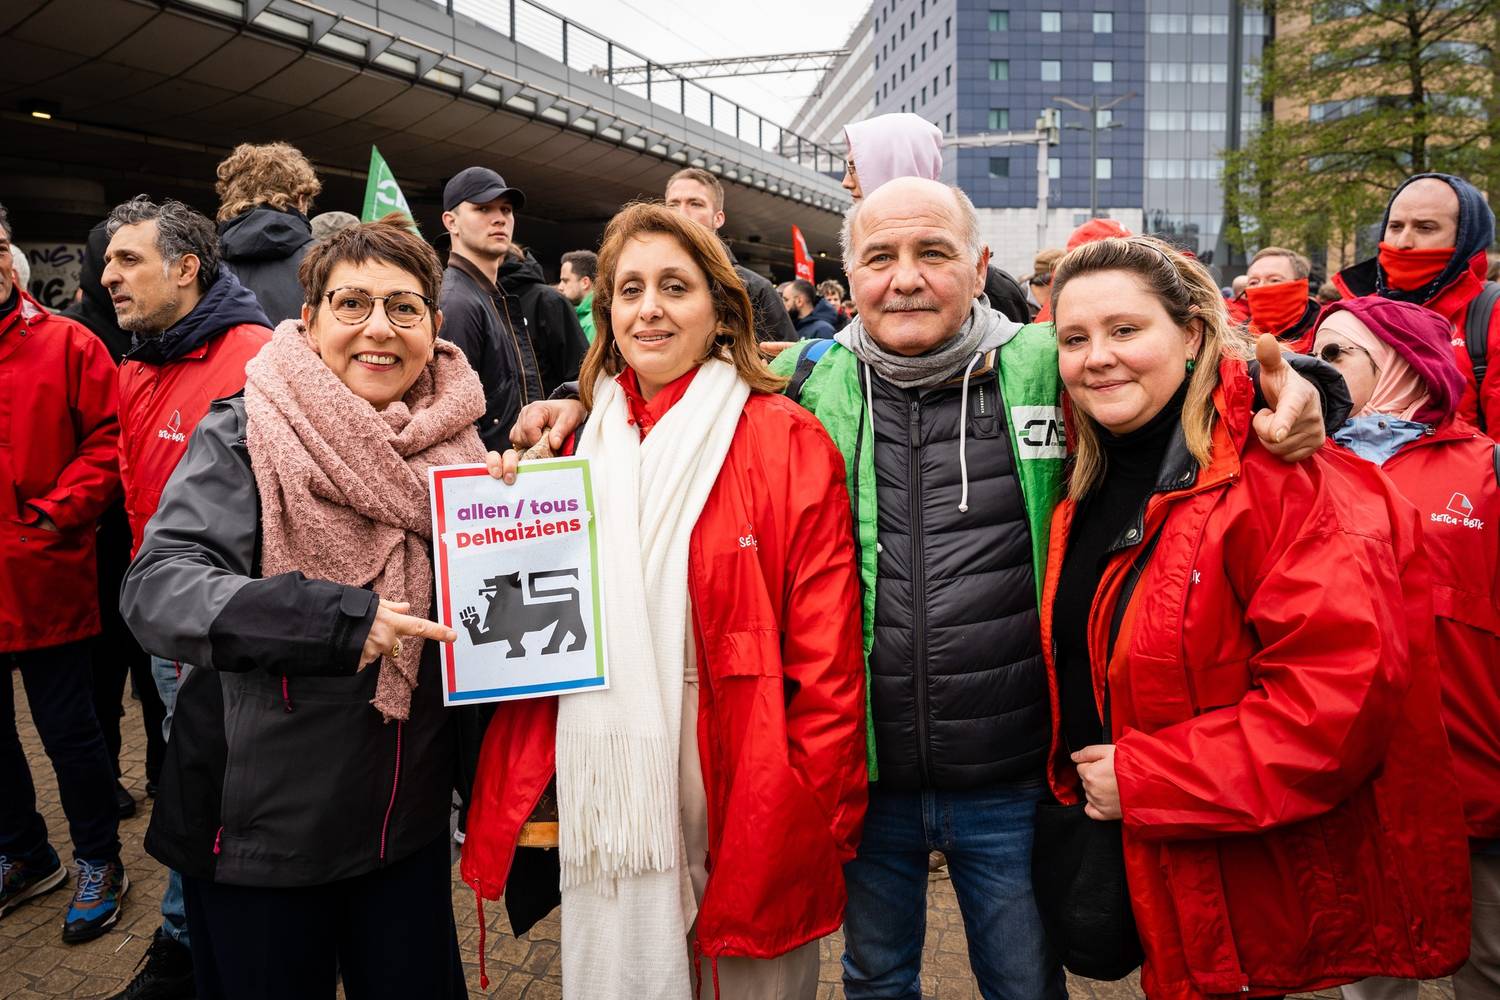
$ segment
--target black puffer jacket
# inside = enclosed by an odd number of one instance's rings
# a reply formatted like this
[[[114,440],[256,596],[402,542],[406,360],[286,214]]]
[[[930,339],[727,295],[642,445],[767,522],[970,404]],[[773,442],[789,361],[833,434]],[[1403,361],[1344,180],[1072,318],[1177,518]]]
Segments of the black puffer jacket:
[[[308,218],[299,212],[279,210],[265,206],[259,206],[219,224],[222,259],[243,284],[255,294],[273,327],[284,320],[300,316],[304,295],[298,279],[298,268],[314,242]]]
[[[872,375],[879,542],[874,637],[870,660],[872,705],[881,788],[963,790],[1040,778],[1049,736],[1048,694],[1041,650],[1030,532],[1013,463],[995,372],[989,367],[972,375],[968,389],[967,447],[968,511],[960,513],[959,425],[962,390],[961,379],[924,391],[899,389]]]
[[[261,530],[258,493],[247,447],[243,396],[218,401],[198,425],[153,517],[121,591],[121,611],[138,640],[151,653],[195,666],[184,668],[159,793],[144,844],[153,857],[177,871],[226,884],[274,887],[308,886],[352,877],[402,859],[446,834],[456,761],[452,717],[444,711],[436,643],[425,643],[409,720],[387,724],[370,704],[379,670],[356,670],[378,603],[374,592],[288,573],[263,579],[258,562]]]
[[[525,322],[520,299],[502,292],[472,263],[457,252],[451,253],[443,278],[440,305],[444,320],[440,335],[458,345],[482,382],[487,408],[476,426],[485,446],[501,452],[510,447],[509,433],[522,406],[545,397],[537,352]]]
[[[778,292],[768,279],[738,262],[728,244],[724,243],[724,249],[745,287],[751,302],[756,339],[760,342],[794,342],[800,338]]]
[[[499,268],[499,283],[504,292],[519,301],[525,327],[535,350],[544,393],[549,393],[562,383],[577,379],[581,360],[588,347],[574,306],[555,288],[547,283],[540,265],[528,251],[524,256],[508,255]]]

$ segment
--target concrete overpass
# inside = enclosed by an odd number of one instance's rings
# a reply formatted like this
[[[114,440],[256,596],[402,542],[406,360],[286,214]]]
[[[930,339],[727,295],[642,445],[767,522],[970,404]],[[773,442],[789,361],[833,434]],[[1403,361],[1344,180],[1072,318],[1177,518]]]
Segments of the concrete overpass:
[[[10,208],[22,244],[78,242],[109,206],[140,191],[183,198],[212,216],[214,165],[236,142],[286,140],[300,147],[317,165],[326,187],[315,208],[359,211],[371,143],[380,146],[429,237],[440,236],[441,184],[458,168],[477,163],[493,166],[529,195],[517,236],[552,270],[562,250],[595,245],[605,220],[626,200],[659,196],[670,173],[689,163],[714,171],[726,185],[727,234],[741,259],[760,270],[791,274],[790,225],[800,225],[814,253],[829,253],[819,276],[834,276],[838,228],[848,198],[838,185],[841,154],[800,137],[529,0],[6,0],[0,13],[0,198]],[[641,83],[614,87],[597,70],[649,66]]]

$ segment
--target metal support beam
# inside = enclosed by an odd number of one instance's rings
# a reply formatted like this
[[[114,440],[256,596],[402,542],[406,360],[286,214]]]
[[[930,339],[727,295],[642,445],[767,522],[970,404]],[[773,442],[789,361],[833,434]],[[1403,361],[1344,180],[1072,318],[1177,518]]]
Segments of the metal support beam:
[[[747,76],[827,71],[835,60],[848,54],[847,48],[823,51],[714,59],[644,65],[595,67],[589,72],[622,86],[645,81],[649,69],[666,70],[687,80],[715,79]]]

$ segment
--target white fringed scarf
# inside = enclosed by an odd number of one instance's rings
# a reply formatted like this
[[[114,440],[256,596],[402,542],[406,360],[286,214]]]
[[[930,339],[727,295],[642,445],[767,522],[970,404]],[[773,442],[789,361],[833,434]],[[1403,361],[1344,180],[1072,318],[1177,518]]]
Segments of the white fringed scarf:
[[[689,981],[682,903],[684,860],[678,785],[684,651],[688,603],[687,571],[690,535],[723,463],[750,390],[731,364],[711,359],[703,364],[684,395],[641,441],[623,389],[612,378],[601,378],[595,389],[593,414],[580,436],[577,454],[589,459],[598,503],[610,689],[569,695],[559,700],[556,752],[563,921],[564,995],[595,1000],[684,996]]]

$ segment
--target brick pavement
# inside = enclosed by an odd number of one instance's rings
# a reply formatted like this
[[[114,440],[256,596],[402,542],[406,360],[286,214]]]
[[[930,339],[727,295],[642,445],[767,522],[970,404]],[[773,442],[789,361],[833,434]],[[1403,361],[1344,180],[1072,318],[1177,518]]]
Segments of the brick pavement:
[[[123,783],[143,802],[135,817],[120,824],[124,859],[132,884],[120,923],[105,936],[84,946],[64,946],[58,935],[69,892],[66,888],[26,905],[0,921],[0,1000],[83,1000],[110,996],[128,982],[158,923],[158,907],[165,879],[162,868],[141,847],[151,807],[144,797],[144,748],[138,704],[127,698],[122,757]],[[510,936],[502,905],[487,908],[488,971],[491,981],[490,997],[505,1000],[560,1000],[559,925],[555,915],[540,924],[523,940]],[[932,884],[924,956],[924,995],[942,1000],[979,1000],[970,974],[962,921],[950,883],[941,880]],[[21,740],[32,765],[40,806],[60,854],[71,857],[55,780],[30,719],[19,678],[15,681]],[[465,961],[471,996],[480,997],[477,961],[478,927],[472,893],[455,878],[453,896],[460,946]],[[1069,997],[1091,1000],[1137,1000],[1141,995],[1134,977],[1117,984],[1070,979]],[[841,934],[824,940],[818,1000],[839,998]],[[1452,989],[1447,982],[1424,984],[1421,1000],[1452,1000]],[[1336,991],[1318,996],[1334,999]]]

